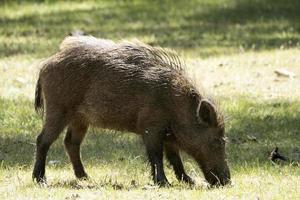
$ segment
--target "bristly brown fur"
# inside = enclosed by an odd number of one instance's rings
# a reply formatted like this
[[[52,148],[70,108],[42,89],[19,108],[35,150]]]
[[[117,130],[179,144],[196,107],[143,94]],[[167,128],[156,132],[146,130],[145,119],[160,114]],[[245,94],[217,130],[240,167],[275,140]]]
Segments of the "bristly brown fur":
[[[186,72],[186,65],[181,60],[176,52],[170,49],[163,48],[159,47],[153,47],[143,43],[137,40],[133,42],[127,42],[121,43],[126,46],[131,50],[133,49],[139,53],[133,56],[132,60],[137,60],[145,66],[149,66],[153,65],[159,68],[168,68],[172,71],[176,70],[177,74],[172,78],[178,77],[179,74],[185,77],[184,81],[182,78],[177,84],[183,87],[185,83],[188,90],[184,90],[190,95],[196,95],[200,99],[208,99],[211,103],[215,105],[217,116],[217,122],[219,127],[224,127],[225,120],[223,114],[220,109],[219,102],[215,98],[210,95],[208,95],[203,91],[195,85],[195,81],[189,77]]]
[[[90,36],[69,36],[64,39],[60,46],[60,52],[52,57],[57,60],[69,58],[67,65],[69,65],[72,60],[79,59],[75,57],[80,51],[80,59],[90,60],[92,61],[98,58],[97,56],[102,57],[107,67],[113,67],[119,65],[118,69],[126,71],[126,75],[129,79],[140,74],[137,72],[142,71],[141,75],[146,83],[148,78],[153,79],[158,79],[155,82],[155,87],[162,86],[166,86],[175,87],[177,92],[189,96],[197,96],[198,100],[204,99],[208,99],[216,108],[218,118],[218,122],[220,127],[224,125],[224,118],[222,112],[220,111],[218,102],[195,84],[196,83],[186,72],[186,65],[179,57],[177,53],[173,50],[159,47],[154,47],[141,42],[136,39],[132,41],[123,41],[119,43],[116,43],[110,40],[104,39],[100,39]],[[48,66],[47,60],[43,66]],[[41,113],[42,109],[36,109]],[[53,58],[48,60],[52,62]],[[159,72],[160,76],[156,76]]]
[[[167,158],[174,168],[177,178],[191,184],[191,178],[184,172],[179,153],[179,149],[184,150],[196,160],[203,171],[206,179],[212,184],[226,184],[230,178],[229,169],[226,162],[223,125],[224,121],[216,103],[205,95],[187,75],[185,66],[174,51],[169,50],[158,47],[152,47],[138,41],[116,43],[110,40],[100,39],[89,36],[73,36],[67,38],[61,43],[59,51],[44,62],[37,81],[35,99],[35,108],[38,113],[45,107],[45,122],[41,133],[37,139],[37,146],[36,161],[32,177],[40,182],[44,179],[46,155],[49,148],[63,130],[68,127],[64,143],[73,166],[76,177],[82,178],[87,176],[80,159],[80,145],[90,125],[121,131],[133,132],[142,136],[151,165],[153,180],[157,183],[162,185],[168,183],[164,173],[162,158],[164,148]]]

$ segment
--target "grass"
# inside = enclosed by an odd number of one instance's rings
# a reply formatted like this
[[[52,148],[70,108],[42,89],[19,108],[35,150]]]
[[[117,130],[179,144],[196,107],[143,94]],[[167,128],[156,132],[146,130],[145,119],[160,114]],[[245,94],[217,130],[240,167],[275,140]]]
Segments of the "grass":
[[[2,160],[0,171],[1,179],[1,194],[3,199],[16,198],[39,198],[58,199],[77,196],[84,199],[101,197],[109,199],[138,198],[189,198],[231,198],[294,199],[299,197],[299,179],[300,173],[299,166],[285,165],[273,165],[267,158],[269,153],[275,146],[279,146],[282,152],[288,156],[300,145],[299,122],[299,113],[295,112],[300,107],[300,102],[289,102],[278,100],[267,102],[255,102],[241,98],[234,100],[223,100],[225,112],[232,117],[227,126],[227,136],[229,137],[228,152],[233,178],[234,186],[210,190],[201,183],[203,179],[200,171],[194,162],[188,156],[184,155],[185,165],[189,174],[197,180],[199,185],[194,188],[178,183],[169,167],[166,170],[169,178],[173,184],[173,188],[165,189],[148,188],[144,186],[150,183],[149,168],[146,164],[146,158],[144,154],[144,150],[139,138],[134,135],[95,129],[91,129],[83,145],[82,154],[87,170],[92,178],[90,181],[76,181],[67,158],[63,152],[62,137],[53,145],[47,160],[58,160],[60,163],[53,165],[47,164],[48,181],[49,185],[41,188],[30,181],[34,151],[35,136],[41,125],[41,121],[33,111],[31,101],[19,99],[13,100],[1,100],[1,131],[0,149]],[[247,139],[248,135],[256,137],[257,143]],[[15,192],[17,196],[10,197],[11,192]]]
[[[295,160],[299,160],[300,136],[300,77],[299,56],[300,27],[299,2],[295,0],[280,1],[234,0],[208,1],[150,1],[90,1],[83,3],[76,1],[25,1],[3,1],[0,8],[0,199],[168,199],[300,199],[300,165],[283,164],[277,165],[268,161],[268,154],[277,145],[283,154]],[[135,135],[91,128],[82,147],[82,155],[87,171],[92,178],[88,181],[80,181],[76,180],[62,145],[63,134],[52,147],[47,161],[59,161],[55,164],[47,164],[48,185],[41,187],[32,182],[31,175],[35,146],[35,139],[41,128],[42,120],[34,113],[33,104],[34,87],[41,60],[56,51],[62,38],[76,28],[99,37],[105,37],[117,40],[136,37],[151,44],[174,48],[184,57],[191,73],[201,82],[207,90],[219,99],[222,110],[230,118],[226,127],[229,140],[227,149],[229,162],[233,177],[234,186],[207,190],[200,170],[191,158],[183,154],[184,163],[187,171],[197,182],[197,186],[191,187],[177,182],[171,169],[166,162],[166,173],[173,186],[169,188],[158,189],[152,186],[143,146],[140,138]],[[274,70],[283,67],[299,75],[294,78],[280,78],[275,75]]]
[[[300,18],[299,14],[300,4],[298,0],[287,0],[283,2],[279,0],[241,0],[230,0],[212,1],[208,0],[178,1],[137,1],[107,1],[89,1],[84,3],[69,1],[62,2],[48,1],[40,3],[44,1],[28,2],[3,4],[0,9],[0,57],[24,54],[42,57],[54,52],[62,38],[71,31],[75,29],[80,29],[92,35],[114,39],[119,39],[136,37],[151,44],[174,48],[184,53],[193,56],[206,56],[234,53],[244,50],[256,50],[299,47]]]

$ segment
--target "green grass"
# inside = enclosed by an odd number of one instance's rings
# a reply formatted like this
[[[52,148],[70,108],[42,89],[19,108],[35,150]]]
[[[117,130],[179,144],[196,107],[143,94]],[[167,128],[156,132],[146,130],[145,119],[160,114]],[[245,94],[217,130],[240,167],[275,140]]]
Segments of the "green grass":
[[[256,50],[297,47],[299,46],[300,18],[299,12],[300,4],[298,0],[287,0],[283,2],[279,0],[223,0],[219,1],[213,0],[173,1],[169,0],[163,1],[89,1],[84,4],[76,1],[57,2],[35,3],[9,3],[5,4],[0,7],[0,50],[0,57],[23,54],[28,55],[46,56],[55,51],[60,41],[72,30],[79,29],[96,36],[114,39],[120,39],[136,37],[151,44],[174,48],[186,54],[197,56],[208,56],[239,52],[241,50]]]
[[[87,170],[92,178],[90,181],[76,181],[66,155],[64,153],[62,142],[62,137],[53,145],[47,160],[57,160],[61,162],[55,166],[47,164],[48,185],[44,189],[32,183],[31,176],[35,137],[41,127],[41,121],[33,111],[31,101],[19,99],[13,100],[1,100],[0,116],[1,128],[0,150],[2,163],[0,167],[2,198],[11,198],[10,192],[15,191],[18,198],[40,198],[59,199],[78,194],[82,198],[96,197],[115,198],[160,197],[180,198],[189,197],[213,198],[216,194],[218,198],[259,198],[266,199],[273,198],[278,199],[287,198],[294,199],[299,196],[299,179],[300,173],[299,166],[285,165],[273,165],[268,159],[269,151],[278,146],[285,155],[290,156],[293,150],[300,146],[300,137],[299,112],[295,112],[300,106],[300,102],[289,102],[278,100],[270,102],[255,102],[241,98],[237,100],[226,100],[222,102],[225,112],[232,117],[227,126],[227,135],[229,139],[228,148],[229,161],[233,177],[234,186],[218,189],[207,190],[202,183],[203,178],[195,162],[184,154],[184,160],[188,173],[198,181],[199,185],[194,188],[190,188],[186,185],[178,183],[168,165],[166,172],[173,185],[170,189],[143,189],[146,185],[151,183],[143,147],[139,138],[135,135],[95,129],[91,129],[82,147],[82,154]],[[257,142],[247,140],[247,134],[257,138]]]
[[[288,163],[277,165],[270,162],[267,157],[276,145],[284,155],[297,160],[295,153],[300,151],[300,69],[299,65],[300,17],[298,0],[263,0],[238,0],[148,1],[90,1],[83,3],[79,1],[27,1],[1,1],[0,8],[0,199],[200,199],[300,199],[300,166]],[[47,161],[60,161],[56,165],[47,164],[48,185],[42,187],[33,183],[31,179],[32,166],[34,161],[35,139],[42,127],[42,119],[34,113],[33,104],[34,89],[40,62],[58,49],[59,44],[69,31],[80,29],[92,35],[116,40],[136,38],[148,43],[176,49],[184,57],[192,75],[203,84],[206,89],[218,98],[222,109],[229,119],[226,125],[228,140],[227,152],[232,174],[233,186],[209,190],[203,182],[203,176],[196,164],[190,157],[183,153],[184,164],[187,171],[198,183],[194,188],[178,182],[169,166],[166,162],[166,173],[173,187],[160,189],[148,185],[152,184],[143,145],[140,138],[133,134],[90,128],[82,148],[82,157],[91,180],[87,181],[76,180],[62,144],[64,132],[51,148]],[[296,78],[278,78],[273,70],[283,67],[297,74]],[[256,141],[249,140],[248,137],[255,137]]]

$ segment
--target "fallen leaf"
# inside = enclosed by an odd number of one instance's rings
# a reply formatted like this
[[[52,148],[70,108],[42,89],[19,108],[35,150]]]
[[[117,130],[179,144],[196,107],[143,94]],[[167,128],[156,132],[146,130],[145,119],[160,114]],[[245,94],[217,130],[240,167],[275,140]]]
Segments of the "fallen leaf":
[[[281,68],[277,69],[273,72],[279,77],[285,77],[294,78],[296,76],[295,73],[292,72],[284,68]]]

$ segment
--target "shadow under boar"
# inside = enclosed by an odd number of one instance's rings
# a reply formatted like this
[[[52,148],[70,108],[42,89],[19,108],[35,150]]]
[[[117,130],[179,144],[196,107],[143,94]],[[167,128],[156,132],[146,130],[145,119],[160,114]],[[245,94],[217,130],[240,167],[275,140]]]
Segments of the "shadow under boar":
[[[45,61],[39,75],[36,87],[35,100],[35,111],[45,114],[43,129],[37,139],[36,160],[33,172],[33,179],[42,183],[45,179],[45,168],[46,156],[50,146],[58,137],[66,126],[67,132],[64,140],[65,148],[71,161],[76,177],[81,178],[87,177],[80,156],[80,147],[89,125],[121,131],[127,131],[139,134],[143,139],[151,166],[151,170],[154,182],[161,186],[169,184],[163,169],[163,151],[173,168],[178,180],[192,184],[193,180],[186,174],[180,157],[179,150],[185,151],[196,160],[202,170],[207,181],[213,185],[224,185],[230,182],[230,174],[225,155],[224,126],[224,120],[215,103],[207,98],[201,92],[186,75],[184,68],[176,54],[168,50],[157,47],[152,47],[137,41],[116,43],[110,40],[98,39],[91,36],[72,36],[66,38],[61,44],[59,52]]]

